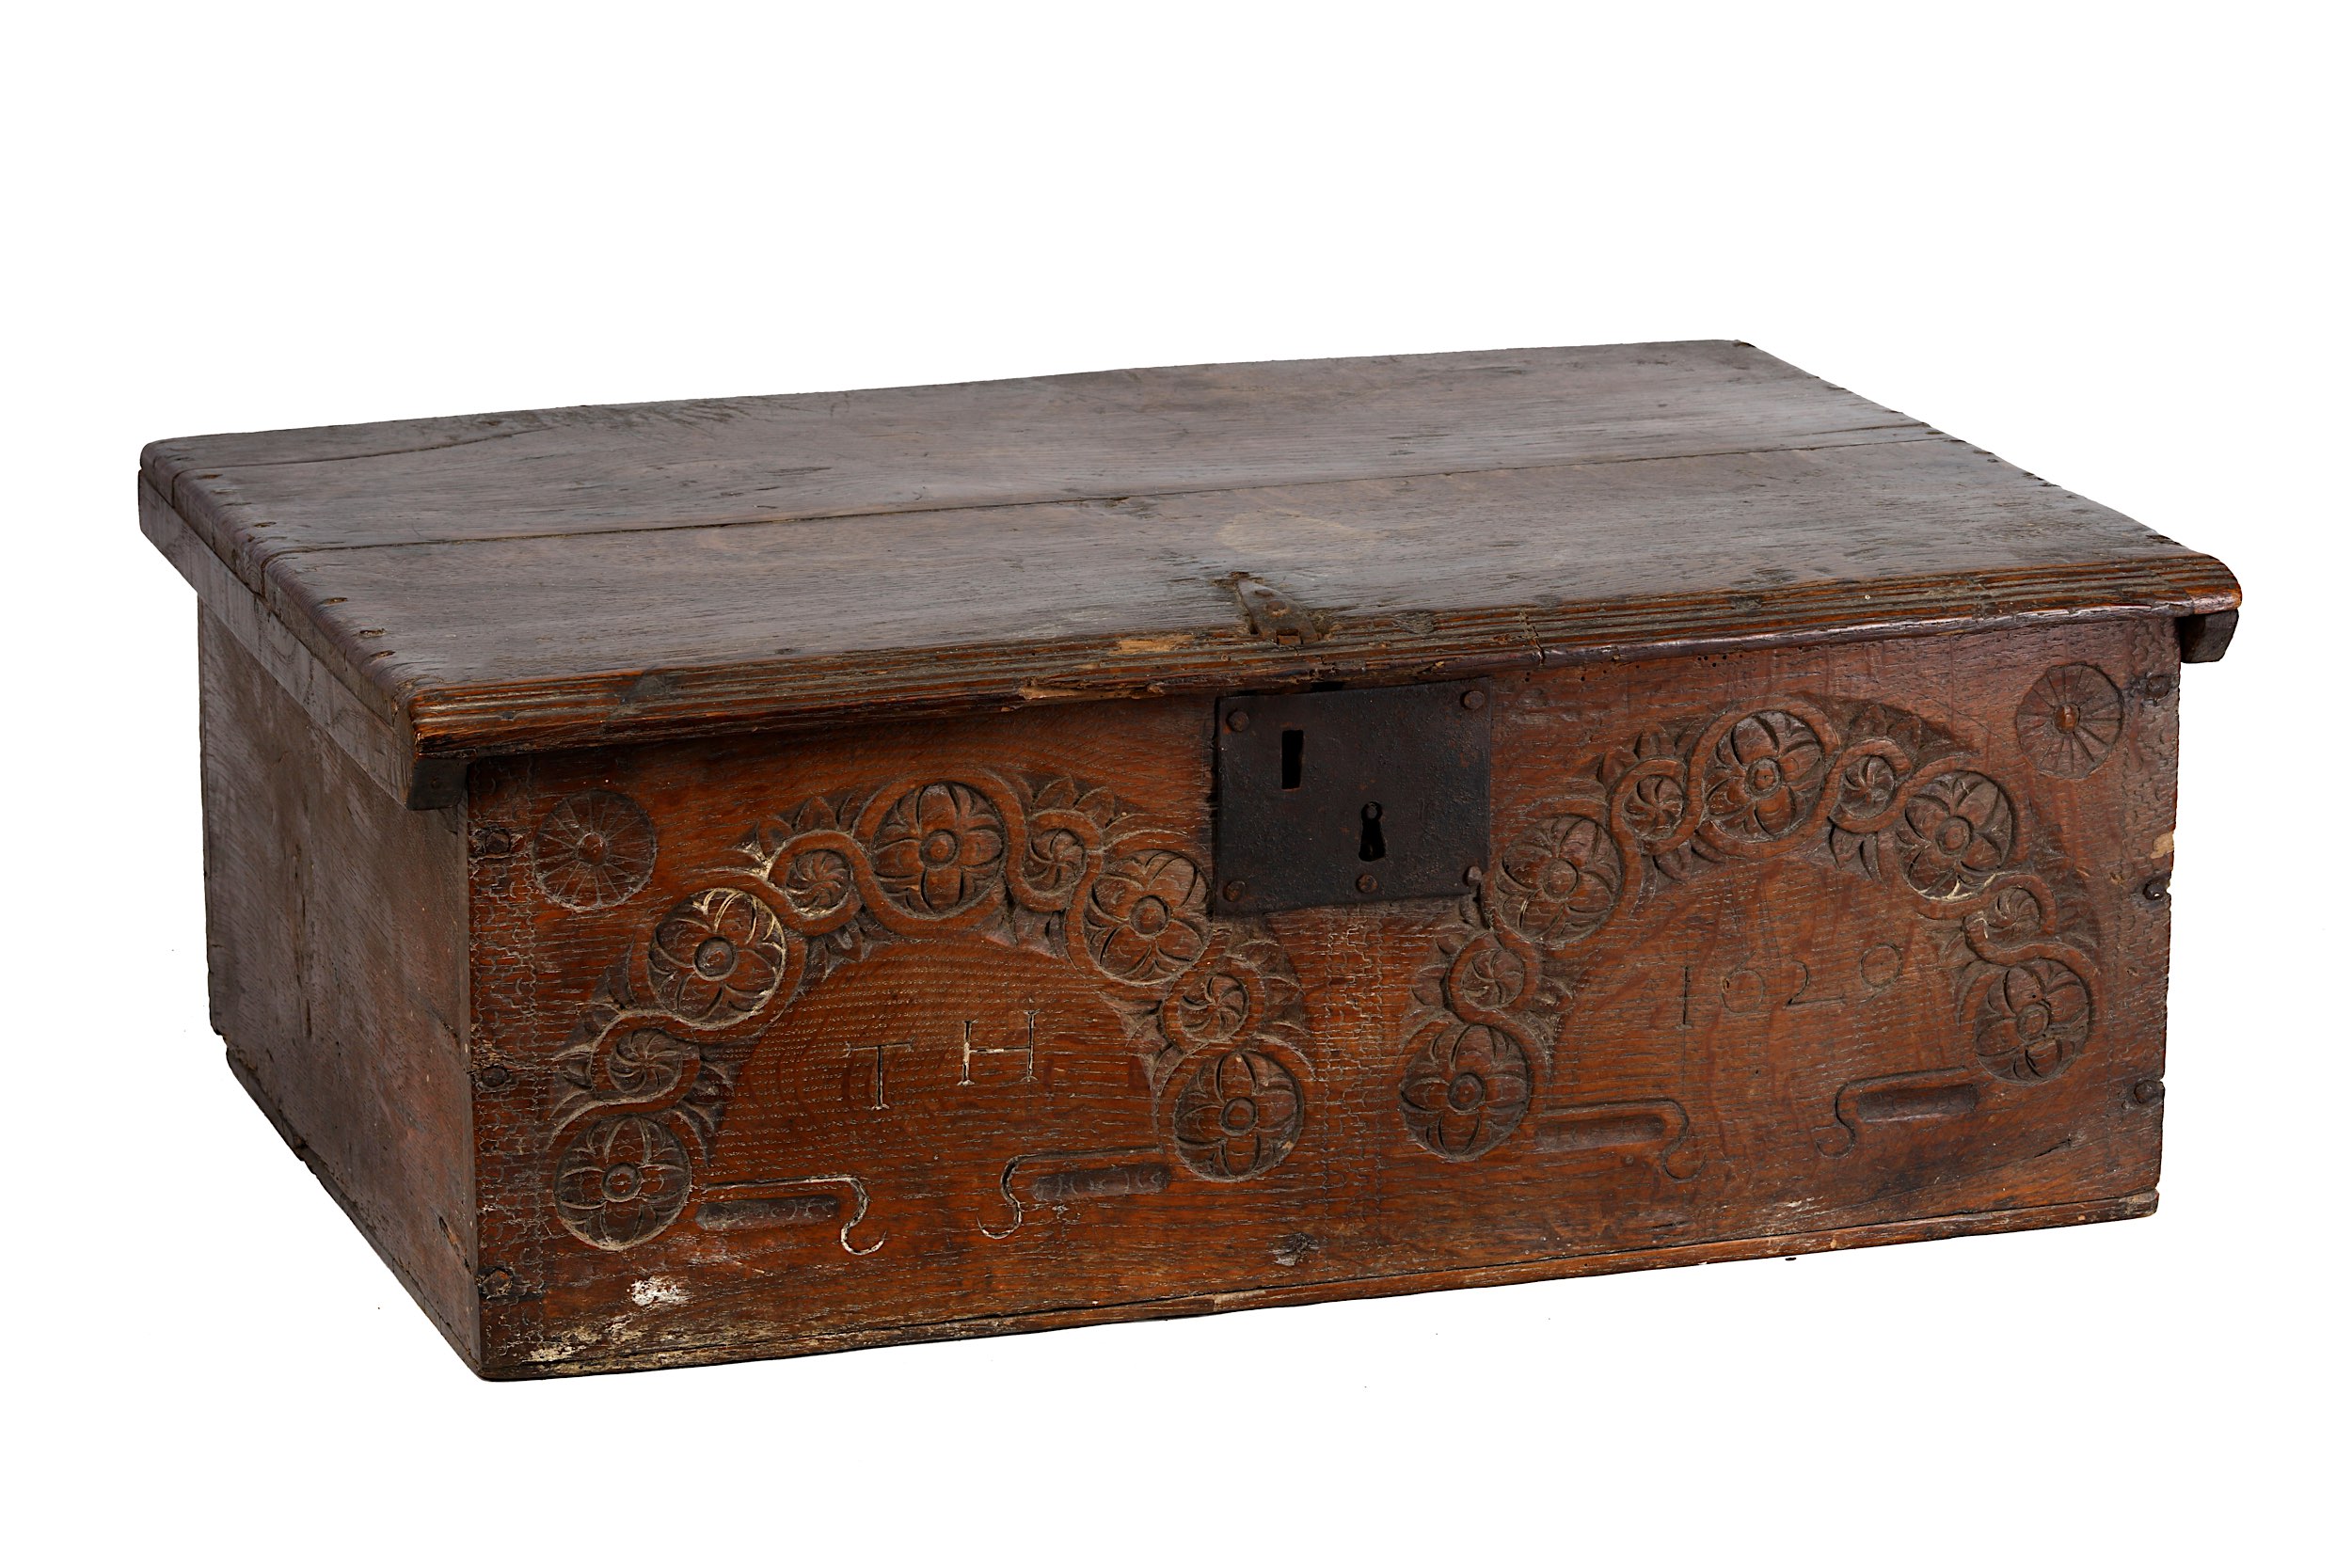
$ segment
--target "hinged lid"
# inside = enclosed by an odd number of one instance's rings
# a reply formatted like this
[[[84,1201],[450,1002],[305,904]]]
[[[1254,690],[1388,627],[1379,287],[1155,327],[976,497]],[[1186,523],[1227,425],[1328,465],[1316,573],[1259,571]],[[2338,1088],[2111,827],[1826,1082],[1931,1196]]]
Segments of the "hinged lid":
[[[142,454],[143,525],[221,617],[394,792],[420,805],[450,798],[469,757],[861,719],[909,717],[1102,698],[1459,678],[1539,664],[1701,646],[1947,630],[2074,615],[2217,615],[2238,601],[2229,571],[2116,514],[1739,342],[1695,342],[1180,368],[875,391],[567,409],[159,441]]]

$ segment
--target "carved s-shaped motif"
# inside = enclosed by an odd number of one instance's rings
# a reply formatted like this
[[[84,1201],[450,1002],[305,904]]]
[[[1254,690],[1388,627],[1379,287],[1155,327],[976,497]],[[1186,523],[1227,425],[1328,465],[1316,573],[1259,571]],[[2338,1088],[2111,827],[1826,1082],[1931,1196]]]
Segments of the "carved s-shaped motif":
[[[1031,782],[976,770],[812,800],[762,824],[659,919],[634,954],[613,965],[556,1062],[564,1085],[555,1111],[555,1213],[576,1239],[613,1250],[660,1235],[683,1211],[695,1160],[707,1158],[734,1081],[755,1038],[816,982],[887,944],[951,932],[1054,952],[1085,974],[1123,1019],[1154,1091],[1158,1122],[1175,1157],[1198,1177],[1222,1181],[1258,1178],[1286,1159],[1306,1125],[1310,1040],[1297,982],[1286,957],[1259,923],[1211,920],[1206,878],[1187,842],[1102,791],[1064,778]],[[620,1166],[644,1152],[659,1198],[640,1195]]]
[[[2026,1084],[2056,1076],[2088,1045],[2098,1011],[2091,944],[2082,928],[2067,929],[2045,872],[2067,871],[2054,850],[2030,866],[2016,800],[1958,745],[1915,717],[1881,705],[1826,705],[1781,694],[1669,730],[1654,730],[1605,754],[1590,778],[1572,781],[1505,842],[1480,894],[1465,900],[1416,981],[1397,1103],[1407,1135],[1444,1160],[1471,1161],[1506,1139],[1539,1100],[1552,1061],[1570,955],[1614,926],[1656,886],[1810,849],[1898,890],[1923,918],[1955,931],[1962,1017],[1971,1024],[1978,1069],[1995,1077]]]

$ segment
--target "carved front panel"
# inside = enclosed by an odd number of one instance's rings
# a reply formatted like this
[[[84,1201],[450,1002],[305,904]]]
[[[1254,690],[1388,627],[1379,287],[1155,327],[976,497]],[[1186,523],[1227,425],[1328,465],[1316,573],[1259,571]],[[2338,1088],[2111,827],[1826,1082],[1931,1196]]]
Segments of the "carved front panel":
[[[1490,852],[1457,896],[1225,919],[1211,914],[1209,705],[1168,701],[730,745],[659,748],[478,768],[473,802],[473,1014],[488,1347],[504,1365],[655,1358],[1257,1291],[1346,1290],[1353,1282],[2117,1197],[2153,1187],[2170,819],[2174,653],[2162,625],[2107,626],[1561,671],[1495,681]]]

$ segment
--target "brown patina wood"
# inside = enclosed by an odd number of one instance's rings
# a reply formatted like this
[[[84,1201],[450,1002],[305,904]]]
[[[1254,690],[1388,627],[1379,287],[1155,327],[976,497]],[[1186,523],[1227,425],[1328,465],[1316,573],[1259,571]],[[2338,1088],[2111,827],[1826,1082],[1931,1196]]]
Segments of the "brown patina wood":
[[[1709,343],[1150,372],[970,387],[434,420],[157,444],[141,474],[142,525],[203,594],[207,836],[215,1017],[241,1077],[473,1366],[493,1377],[646,1367],[2122,1218],[2153,1209],[2160,1141],[2178,671],[2227,645],[2237,589],[2219,563],[1742,345]],[[1216,886],[1217,696],[1476,677],[1492,777],[1485,851],[1444,895],[1245,913]]]
[[[621,741],[1089,700],[1541,667],[1649,649],[1802,641],[2129,612],[2179,616],[2229,609],[2237,592],[2226,570],[2114,513],[1740,343],[1705,342],[1181,369],[884,391],[568,410],[155,443],[142,457],[142,519],[160,546],[240,582],[391,731],[413,764]],[[1264,624],[1266,603],[1285,605],[1286,635]]]

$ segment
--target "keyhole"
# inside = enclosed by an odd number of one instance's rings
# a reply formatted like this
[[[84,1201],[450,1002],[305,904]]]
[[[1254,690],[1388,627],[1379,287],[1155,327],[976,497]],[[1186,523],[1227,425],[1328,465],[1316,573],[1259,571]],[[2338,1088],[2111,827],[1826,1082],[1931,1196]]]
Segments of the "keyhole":
[[[1286,791],[1294,791],[1301,787],[1303,766],[1303,729],[1284,729],[1281,737],[1281,788]]]
[[[1372,862],[1383,859],[1386,853],[1384,836],[1380,823],[1381,808],[1377,802],[1366,803],[1362,808],[1359,855],[1359,861]]]

